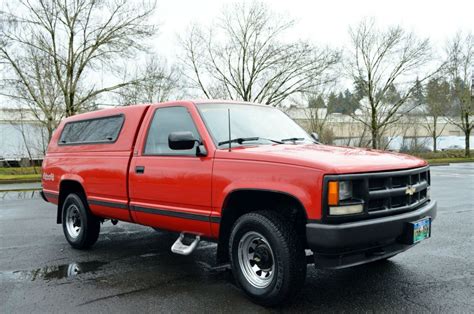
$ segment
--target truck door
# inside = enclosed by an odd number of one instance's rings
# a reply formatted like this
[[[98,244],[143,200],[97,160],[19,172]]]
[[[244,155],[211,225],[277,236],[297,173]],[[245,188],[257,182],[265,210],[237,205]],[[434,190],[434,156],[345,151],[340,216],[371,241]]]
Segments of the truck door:
[[[168,137],[170,133],[180,131],[190,131],[198,140],[202,138],[191,113],[197,117],[196,109],[190,104],[178,104],[180,105],[156,106],[150,108],[139,136],[129,170],[129,183],[130,207],[133,219],[138,223],[168,230],[196,233],[210,237],[211,190],[212,158],[209,154],[203,157],[196,155],[196,144],[194,148],[189,150],[171,150],[168,144]]]

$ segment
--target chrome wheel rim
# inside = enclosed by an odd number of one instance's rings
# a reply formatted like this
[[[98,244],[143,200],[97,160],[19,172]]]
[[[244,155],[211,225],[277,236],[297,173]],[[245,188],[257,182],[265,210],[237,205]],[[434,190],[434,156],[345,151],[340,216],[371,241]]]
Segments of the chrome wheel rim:
[[[78,237],[81,231],[82,227],[82,223],[80,214],[79,209],[75,204],[73,204],[68,207],[67,211],[66,222],[66,228],[68,233],[70,237],[74,239]]]
[[[273,279],[275,271],[275,261],[273,252],[266,238],[254,231],[250,231],[243,235],[239,243],[238,254],[239,266],[246,280],[253,286],[260,289],[268,287],[271,283]]]

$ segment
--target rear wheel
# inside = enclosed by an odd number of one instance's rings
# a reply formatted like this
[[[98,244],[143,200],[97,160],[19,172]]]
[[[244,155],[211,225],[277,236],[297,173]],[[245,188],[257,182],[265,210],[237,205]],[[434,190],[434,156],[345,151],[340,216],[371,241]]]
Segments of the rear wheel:
[[[232,270],[237,283],[254,302],[268,306],[274,306],[286,302],[296,295],[303,286],[306,275],[306,261],[304,249],[293,227],[287,223],[279,214],[269,211],[262,211],[246,214],[239,218],[234,225],[230,239],[230,254]]]
[[[79,249],[89,248],[97,241],[100,230],[100,222],[98,218],[91,214],[83,198],[77,194],[71,193],[66,198],[63,204],[62,213],[62,219],[63,231],[67,240],[72,247]]]

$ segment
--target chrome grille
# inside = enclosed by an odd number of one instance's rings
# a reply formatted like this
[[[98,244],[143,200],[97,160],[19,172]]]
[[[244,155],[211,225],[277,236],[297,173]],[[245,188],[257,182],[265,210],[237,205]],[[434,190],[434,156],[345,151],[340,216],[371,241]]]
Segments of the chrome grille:
[[[402,171],[398,172],[378,173],[374,176],[369,176],[364,180],[367,180],[368,192],[366,202],[367,206],[366,209],[369,214],[396,211],[408,211],[416,208],[428,200],[428,195],[427,191],[430,184],[429,168],[422,168]]]

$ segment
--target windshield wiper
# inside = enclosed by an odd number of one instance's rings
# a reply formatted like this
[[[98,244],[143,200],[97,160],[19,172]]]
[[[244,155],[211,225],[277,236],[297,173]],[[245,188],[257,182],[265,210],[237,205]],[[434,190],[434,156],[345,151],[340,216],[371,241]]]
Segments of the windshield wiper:
[[[265,140],[270,141],[274,143],[281,144],[283,144],[283,141],[279,141],[271,139],[260,137],[239,137],[241,138],[237,138],[220,142],[218,144],[219,146],[222,145],[226,144],[235,143],[241,144],[245,142],[252,141]]]
[[[304,138],[300,138],[294,137],[292,138],[286,138],[281,140],[281,142],[287,142],[292,141],[290,142],[302,141],[306,139]]]

